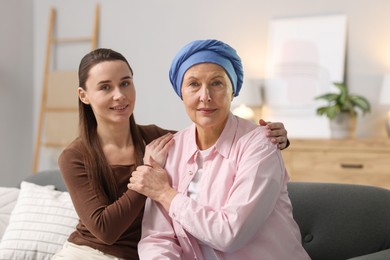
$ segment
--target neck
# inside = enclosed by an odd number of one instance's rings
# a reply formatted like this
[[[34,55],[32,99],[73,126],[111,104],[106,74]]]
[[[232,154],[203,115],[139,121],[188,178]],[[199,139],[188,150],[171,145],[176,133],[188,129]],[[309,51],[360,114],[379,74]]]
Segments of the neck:
[[[125,147],[129,145],[132,145],[132,140],[130,132],[130,123],[119,126],[115,125],[116,126],[107,126],[109,125],[98,126],[97,131],[99,137],[102,145],[103,147],[106,145],[114,145],[118,147]]]
[[[219,127],[202,128],[202,127],[197,125],[196,128],[196,132],[197,144],[200,150],[205,150],[209,148],[215,144],[219,138],[224,128],[224,125]]]

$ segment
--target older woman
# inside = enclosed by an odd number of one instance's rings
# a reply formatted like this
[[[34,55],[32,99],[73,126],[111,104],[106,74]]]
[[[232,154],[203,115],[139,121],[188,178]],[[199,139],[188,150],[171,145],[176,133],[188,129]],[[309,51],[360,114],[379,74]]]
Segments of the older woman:
[[[128,187],[149,197],[145,207],[141,240],[138,247],[141,259],[256,259],[279,260],[283,259],[296,260],[310,259],[301,244],[300,231],[292,215],[292,208],[287,190],[288,176],[279,150],[266,136],[265,128],[235,116],[230,111],[231,100],[239,94],[243,80],[243,71],[241,61],[235,50],[225,43],[215,40],[199,40],[190,43],[181,50],[174,59],[170,71],[170,79],[176,93],[183,101],[187,113],[194,124],[175,134],[164,169],[152,158],[146,159],[150,165],[138,167],[130,181]]]

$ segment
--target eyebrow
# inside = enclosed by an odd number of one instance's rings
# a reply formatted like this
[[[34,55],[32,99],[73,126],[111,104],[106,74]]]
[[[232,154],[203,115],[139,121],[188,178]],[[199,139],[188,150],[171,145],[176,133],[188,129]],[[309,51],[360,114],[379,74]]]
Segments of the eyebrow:
[[[220,79],[224,79],[224,75],[216,74],[212,75],[210,78],[211,80]],[[195,80],[193,79],[197,80],[198,78],[198,77],[193,75],[189,75],[187,78],[183,78],[183,81],[186,81]]]
[[[97,83],[99,85],[109,83],[112,81],[110,80],[104,80]],[[127,76],[123,77],[119,80],[121,81],[129,79],[133,79],[131,78],[133,77]]]

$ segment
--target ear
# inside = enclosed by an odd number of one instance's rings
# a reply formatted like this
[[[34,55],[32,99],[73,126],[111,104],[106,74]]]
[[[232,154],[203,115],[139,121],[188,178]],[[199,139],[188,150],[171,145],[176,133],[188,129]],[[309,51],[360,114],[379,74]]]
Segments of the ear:
[[[84,89],[80,87],[78,87],[78,90],[77,90],[79,98],[81,101],[82,102],[85,104],[89,105],[89,100],[86,93]]]

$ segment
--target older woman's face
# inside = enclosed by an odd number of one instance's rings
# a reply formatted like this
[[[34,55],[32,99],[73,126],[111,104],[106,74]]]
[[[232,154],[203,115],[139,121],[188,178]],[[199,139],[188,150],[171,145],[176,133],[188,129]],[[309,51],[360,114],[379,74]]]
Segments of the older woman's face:
[[[225,70],[221,66],[211,63],[200,63],[202,64],[195,65],[188,69],[184,75],[183,82],[181,89],[183,101],[186,111],[190,118],[197,126],[205,129],[210,128],[214,128],[223,129],[230,112],[230,107],[233,96],[232,84]]]

